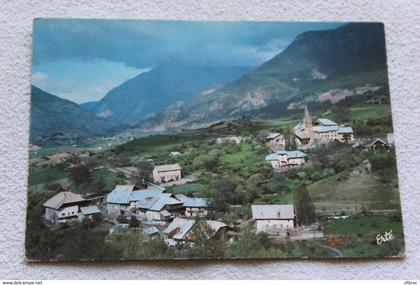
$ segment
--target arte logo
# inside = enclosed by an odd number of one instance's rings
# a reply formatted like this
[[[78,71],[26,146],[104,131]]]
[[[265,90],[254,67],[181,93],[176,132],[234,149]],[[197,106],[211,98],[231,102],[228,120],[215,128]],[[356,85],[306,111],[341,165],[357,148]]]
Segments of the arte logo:
[[[384,235],[378,234],[376,237],[377,244],[379,245],[385,242],[388,242],[394,239],[394,235],[392,234],[392,230],[388,231],[390,232],[385,232]]]

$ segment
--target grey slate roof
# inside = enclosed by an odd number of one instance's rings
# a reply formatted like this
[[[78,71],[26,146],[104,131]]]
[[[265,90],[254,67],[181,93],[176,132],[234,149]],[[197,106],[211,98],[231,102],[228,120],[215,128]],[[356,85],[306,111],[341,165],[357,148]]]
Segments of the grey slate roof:
[[[352,134],[353,132],[353,131],[352,127],[340,127],[338,131],[338,133],[343,134]]]
[[[86,200],[79,194],[77,194],[70,192],[64,192],[64,191],[55,195],[44,203],[43,206],[48,208],[57,209],[57,210],[66,204],[82,202]]]
[[[280,204],[276,205],[251,205],[253,219],[256,220],[285,220],[294,219],[295,216],[294,211],[294,206],[291,204]]]
[[[156,227],[152,226],[145,228],[142,230],[148,235],[156,234],[160,232],[159,231]]]
[[[164,233],[168,235],[169,234],[178,228],[178,232],[174,235],[172,237],[173,239],[180,240],[184,239],[188,232],[191,230],[195,223],[195,220],[190,220],[179,218],[175,218],[168,226],[163,232]]]
[[[132,201],[139,201],[144,200],[149,197],[158,197],[165,189],[161,187],[154,185],[149,185],[146,190],[133,190],[134,185],[117,185],[113,191],[107,195],[106,202],[113,204],[128,204]]]
[[[325,118],[321,118],[319,119],[318,120],[318,121],[321,125],[326,126],[333,126],[338,124],[333,121],[329,119]]]
[[[101,212],[98,208],[97,206],[93,205],[92,206],[82,207],[80,209],[82,213],[86,216],[87,215],[91,215],[101,213]]]

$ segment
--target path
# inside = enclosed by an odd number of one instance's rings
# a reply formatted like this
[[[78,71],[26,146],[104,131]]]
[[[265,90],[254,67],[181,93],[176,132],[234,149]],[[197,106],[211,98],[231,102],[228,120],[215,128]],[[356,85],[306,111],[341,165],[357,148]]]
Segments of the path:
[[[341,251],[335,248],[324,245],[318,245],[321,247],[327,250],[331,258],[332,257],[338,258],[342,258],[344,257]]]

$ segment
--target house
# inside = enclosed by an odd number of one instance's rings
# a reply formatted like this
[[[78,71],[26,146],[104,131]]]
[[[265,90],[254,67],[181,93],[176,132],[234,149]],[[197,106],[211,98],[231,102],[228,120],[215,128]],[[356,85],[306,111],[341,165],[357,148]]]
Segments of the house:
[[[138,212],[137,212],[142,219],[159,223],[168,221],[173,218],[172,214],[169,212],[181,212],[183,207],[182,202],[172,197],[172,194],[168,193],[160,193],[159,195],[152,197],[146,197],[141,199],[137,205]]]
[[[147,227],[143,229],[143,231],[147,236],[152,237],[158,236],[160,235],[160,231],[155,227],[153,226],[149,226],[151,227]]]
[[[183,155],[181,153],[176,151],[171,151],[173,152],[170,152],[169,156],[172,157],[177,157]]]
[[[124,215],[128,212],[136,212],[137,208],[136,207],[138,202],[148,199],[156,197],[163,193],[165,189],[156,185],[149,183],[147,189],[139,190],[135,190],[135,185],[117,185],[112,192],[109,193],[106,198],[107,211],[108,215],[111,219],[114,219],[120,215]]]
[[[199,198],[191,198],[186,196],[182,194],[178,194],[174,196],[176,197],[175,198],[182,202],[185,210],[184,214],[186,218],[196,217],[198,216],[203,217],[207,215],[208,213],[208,207],[209,209],[208,201],[207,199]]]
[[[193,237],[192,234],[193,230],[197,225],[196,220],[187,219],[179,218],[175,218],[168,226],[165,230],[163,230],[165,242],[168,246],[174,246],[179,242],[183,243],[187,242],[191,242]],[[213,234],[207,238],[209,239],[219,235],[223,231],[227,230],[229,227],[225,223],[218,221],[207,220],[206,222],[209,228],[212,230]]]
[[[272,154],[267,155],[265,160],[271,164],[273,168],[273,169],[280,170],[287,170],[288,168],[293,167],[300,166],[306,163],[306,161],[307,155],[301,151],[296,150],[294,151],[290,151],[278,150],[274,153],[270,153]]]
[[[55,195],[44,203],[43,206],[45,210],[45,218],[53,223],[64,223],[72,221],[76,221],[79,219],[79,215],[80,207],[86,204],[86,201],[81,195],[63,191]]]
[[[269,148],[274,151],[279,150],[283,150],[285,149],[285,145],[286,143],[284,135],[283,135],[279,133],[271,133],[267,135],[266,139],[266,143]]]
[[[244,137],[236,136],[229,136],[225,137],[220,137],[216,139],[216,143],[218,144],[227,143],[234,143],[238,144],[244,141],[245,139]]]
[[[333,141],[346,142],[352,142],[354,139],[353,129],[349,126],[340,125],[333,121],[329,119],[323,118],[318,119],[317,122],[318,124],[314,126],[310,115],[307,107],[305,104],[305,110],[303,122],[297,125],[293,128],[296,143],[299,149],[309,149],[314,147],[318,143],[325,143]]]
[[[278,236],[283,237],[288,237],[296,226],[294,207],[292,204],[279,204],[277,205],[251,205],[252,217],[255,222],[257,232],[264,232],[270,235]]]
[[[386,141],[382,139],[376,138],[376,139],[367,144],[367,148],[375,151],[376,150],[389,150],[391,147],[391,145],[386,142]]]
[[[179,164],[169,164],[167,165],[159,165],[154,167],[152,174],[153,172],[153,179],[155,183],[164,183],[172,181],[181,179],[181,172],[182,170]]]

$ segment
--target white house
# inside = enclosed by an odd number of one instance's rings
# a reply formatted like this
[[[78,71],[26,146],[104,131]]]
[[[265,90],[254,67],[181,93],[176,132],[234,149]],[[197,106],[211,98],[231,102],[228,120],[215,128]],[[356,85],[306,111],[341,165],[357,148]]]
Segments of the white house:
[[[272,151],[281,150],[285,149],[286,142],[285,139],[284,135],[283,135],[279,133],[271,133],[267,135],[266,140],[267,145]]]
[[[155,183],[164,183],[172,181],[181,179],[182,172],[181,174],[182,169],[179,164],[169,164],[167,165],[159,165],[154,167],[152,174],[153,172],[153,179]]]
[[[255,221],[256,227],[257,232],[264,232],[270,235],[285,237],[289,236],[291,231],[295,228],[295,217],[294,206],[290,204],[282,204],[277,205],[252,205],[251,207],[253,220]]]
[[[271,164],[274,169],[279,170],[286,170],[290,167],[293,167],[302,165],[306,163],[306,161],[307,155],[301,151],[290,151],[278,150],[274,153],[272,153],[266,156],[265,160]]]
[[[78,214],[82,205],[86,204],[86,200],[79,194],[75,194],[71,192],[60,192],[48,200],[43,204],[45,211],[45,218],[50,221],[54,223],[63,223],[71,221],[77,221],[79,218]]]

